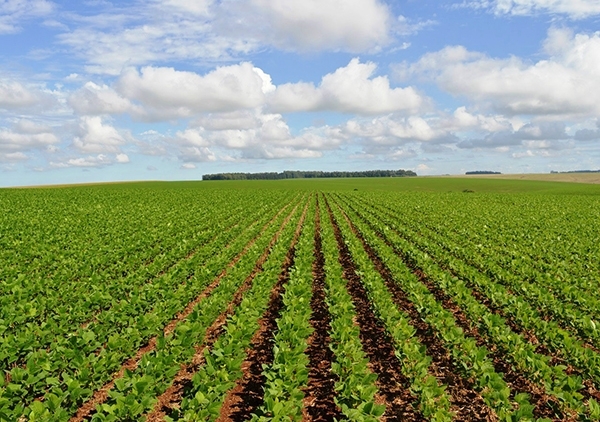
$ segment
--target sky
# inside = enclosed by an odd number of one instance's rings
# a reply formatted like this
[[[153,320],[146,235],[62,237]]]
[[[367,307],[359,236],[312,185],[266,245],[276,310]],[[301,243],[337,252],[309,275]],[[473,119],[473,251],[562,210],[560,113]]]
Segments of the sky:
[[[208,173],[301,170],[342,170],[407,169],[422,175],[458,174],[478,170],[520,173],[600,169],[600,0],[243,0],[188,0],[102,1],[0,0],[0,186],[15,186],[133,180],[195,180]]]

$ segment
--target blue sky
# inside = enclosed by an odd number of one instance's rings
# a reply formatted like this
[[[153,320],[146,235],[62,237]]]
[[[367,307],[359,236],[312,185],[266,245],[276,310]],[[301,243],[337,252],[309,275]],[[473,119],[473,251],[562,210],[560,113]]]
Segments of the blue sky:
[[[507,173],[528,173],[600,168],[600,2],[596,0],[458,0],[454,1],[314,0],[86,1],[0,0],[0,186],[9,186],[125,180],[196,180],[206,173],[240,171],[410,169],[422,175],[459,174],[471,170],[492,170]]]

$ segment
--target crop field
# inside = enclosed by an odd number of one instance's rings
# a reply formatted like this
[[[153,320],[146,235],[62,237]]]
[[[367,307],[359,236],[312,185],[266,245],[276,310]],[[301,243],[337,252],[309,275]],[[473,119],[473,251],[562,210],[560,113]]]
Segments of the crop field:
[[[138,183],[73,187],[0,190],[0,420],[13,421],[464,421],[600,421],[600,185],[524,181],[417,178],[413,179],[246,182]]]

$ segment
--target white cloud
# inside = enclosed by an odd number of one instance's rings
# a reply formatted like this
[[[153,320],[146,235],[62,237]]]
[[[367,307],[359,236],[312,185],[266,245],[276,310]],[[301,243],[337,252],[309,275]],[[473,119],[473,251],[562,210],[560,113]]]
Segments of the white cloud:
[[[466,130],[470,129],[488,132],[497,132],[511,130],[517,130],[520,126],[520,122],[512,121],[501,115],[493,115],[473,114],[468,111],[464,105],[456,109],[453,114],[451,119],[446,122],[447,128],[453,130]]]
[[[29,134],[35,134],[52,133],[52,129],[49,125],[37,123],[33,121],[25,119],[20,119],[15,123],[14,128],[18,133]]]
[[[271,47],[296,51],[346,51],[355,53],[377,51],[392,41],[395,34],[413,33],[429,23],[411,22],[405,19],[396,22],[385,2],[378,0],[307,0],[300,2],[293,0],[254,0],[243,2],[235,0],[211,1],[156,0],[147,2],[131,2],[106,6],[103,13],[87,16],[70,13],[65,16],[71,28],[58,37],[60,43],[69,47],[87,62],[86,72],[118,75],[124,68],[180,61],[220,62],[237,60],[242,56]]]
[[[119,154],[117,154],[115,158],[117,163],[129,163],[130,161],[130,160],[127,154],[121,153]]]
[[[578,141],[585,141],[600,140],[600,120],[596,120],[596,129],[592,129],[586,128],[580,129],[575,132],[574,139]]]
[[[10,130],[0,128],[0,151],[9,153],[14,152],[21,152],[36,149],[43,149],[50,145],[55,144],[59,142],[58,138],[51,132],[33,133],[20,133]]]
[[[206,130],[217,130],[238,129],[240,130],[256,128],[260,123],[256,110],[236,110],[238,111],[219,113],[210,113],[204,114],[195,120],[192,124],[203,128]]]
[[[388,43],[390,39],[389,33],[392,21],[389,9],[385,4],[377,0],[306,0],[302,1],[292,0],[252,0],[255,15],[264,23],[262,32],[257,35],[263,37],[262,41],[284,49],[315,50],[341,50],[353,52],[360,52],[374,49]]]
[[[208,140],[204,138],[204,130],[201,128],[193,128],[191,129],[187,129],[183,131],[178,131],[173,141],[182,146],[197,147],[206,147],[210,144]]]
[[[0,0],[0,34],[15,33],[21,30],[20,24],[24,21],[33,18],[49,15],[54,10],[54,5],[52,2],[45,0]]]
[[[535,148],[550,148],[551,145],[555,150],[557,145],[568,145],[563,142],[561,144],[557,141],[565,141],[569,142],[570,137],[565,130],[565,124],[561,122],[549,122],[531,123],[531,122],[522,126],[517,130],[508,130],[489,133],[482,138],[469,139],[462,141],[457,144],[458,147],[464,149],[500,148],[508,146],[518,146],[522,145],[526,146],[530,149]]]
[[[220,6],[220,2],[170,0],[166,1],[134,2],[108,7],[105,12],[90,16],[69,15],[73,31],[62,33],[58,38],[60,43],[69,47],[78,55],[87,61],[86,71],[92,73],[118,75],[127,67],[186,60],[201,61],[225,61],[254,50],[259,46],[254,40],[238,36],[232,37],[221,35],[213,20]]]
[[[399,34],[405,36],[411,35],[416,33],[428,27],[434,26],[438,23],[432,20],[420,21],[414,21],[402,15],[399,15],[396,20],[394,27],[394,31]]]
[[[455,6],[460,7],[469,7],[479,9],[488,9],[499,15],[529,15],[538,13],[561,14],[566,15],[573,19],[581,19],[586,18],[600,14],[600,3],[596,0],[497,0],[493,1],[485,0],[480,0],[476,1],[466,1]]]
[[[21,152],[15,152],[5,153],[0,150],[0,162],[7,163],[14,163],[18,162],[25,161],[29,158],[25,153]]]
[[[268,103],[273,110],[279,112],[329,110],[351,113],[366,114],[378,114],[396,111],[415,111],[421,109],[427,101],[413,87],[401,88],[391,88],[387,76],[373,76],[377,67],[373,62],[362,63],[355,57],[346,67],[339,68],[335,72],[325,75],[317,88],[312,83],[291,83],[279,85],[273,93],[268,96]]]
[[[104,154],[99,154],[95,156],[90,156],[66,159],[65,161],[57,161],[59,162],[51,161],[49,166],[53,168],[58,168],[79,167],[86,168],[103,167],[115,163],[110,158],[110,157]]]
[[[193,16],[200,17],[209,15],[210,8],[213,4],[213,0],[197,0],[193,1],[185,0],[155,0],[150,2],[157,10],[163,12],[168,11],[175,14],[178,13],[185,16]]]
[[[409,76],[431,78],[443,89],[455,95],[465,96],[475,101],[480,105],[496,109],[503,113],[515,115],[521,114],[567,116],[594,116],[600,113],[600,60],[600,32],[589,35],[583,34],[573,35],[570,31],[562,29],[551,29],[544,45],[545,51],[549,57],[532,64],[516,57],[502,59],[492,58],[480,53],[470,52],[463,47],[447,47],[437,52],[424,55],[419,61],[411,65],[402,65],[397,68],[397,75],[405,78]]]
[[[120,153],[120,146],[126,143],[126,139],[121,135],[117,129],[110,125],[103,123],[102,118],[98,116],[85,116],[80,119],[78,131],[78,135],[74,137],[73,142],[74,147],[81,152],[90,153]]]
[[[219,67],[205,75],[162,67],[143,67],[140,72],[134,69],[128,69],[121,76],[117,84],[118,89],[126,98],[138,101],[153,113],[162,116],[186,117],[198,112],[232,111],[240,109],[257,107],[263,105],[265,93],[272,91],[274,87],[270,81],[270,77],[250,63],[242,63],[237,65]]]
[[[6,108],[4,109],[25,107],[34,105],[38,100],[36,93],[27,88],[20,83],[15,81],[0,80],[0,108]]]
[[[364,140],[367,144],[392,145],[413,142],[435,142],[454,141],[453,136],[447,131],[438,127],[422,117],[416,116],[404,117],[385,116],[368,120],[350,120],[344,125],[343,130],[348,136],[360,138]]]
[[[185,163],[180,167],[183,169],[187,169],[191,170],[192,169],[196,169],[196,165],[192,163]]]
[[[124,98],[111,88],[106,85],[98,85],[92,82],[87,82],[83,87],[75,91],[68,99],[68,103],[72,107],[76,113],[81,114],[95,115],[102,114],[110,114],[131,113],[135,115],[143,114],[141,108],[132,104],[130,100]]]
[[[306,129],[298,135],[292,135],[289,127],[280,114],[265,114],[258,108],[255,112],[211,114],[211,119],[215,119],[218,123],[212,126],[205,127],[199,126],[176,132],[175,136],[164,139],[169,146],[164,149],[171,152],[175,150],[179,159],[185,162],[201,162],[227,158],[233,161],[241,159],[270,159],[320,157],[324,150],[337,149],[344,140],[327,127]],[[237,116],[241,122],[235,121]],[[197,123],[203,120],[198,118]],[[218,153],[217,150],[225,153]]]
[[[184,147],[179,150],[178,158],[186,163],[185,165],[193,162],[197,163],[201,162],[205,162],[216,161],[217,159],[216,155],[208,148],[204,147]]]

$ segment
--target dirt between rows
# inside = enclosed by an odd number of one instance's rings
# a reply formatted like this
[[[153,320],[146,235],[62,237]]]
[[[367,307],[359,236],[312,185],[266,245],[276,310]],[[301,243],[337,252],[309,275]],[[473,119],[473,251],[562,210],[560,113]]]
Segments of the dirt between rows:
[[[317,204],[315,216],[314,251],[314,259],[312,268],[313,282],[312,288],[311,307],[312,312],[310,322],[314,331],[309,338],[306,353],[309,358],[309,370],[307,386],[304,391],[305,395],[303,413],[303,420],[309,422],[331,422],[344,419],[341,411],[334,401],[335,393],[335,384],[339,378],[331,371],[334,354],[329,346],[332,340],[330,335],[331,329],[331,317],[328,306],[325,300],[326,295],[325,286],[325,259],[322,249],[321,227],[320,220],[319,201],[317,197]]]
[[[560,409],[560,405],[556,398],[547,394],[544,388],[530,381],[515,368],[505,360],[504,354],[490,341],[486,340],[476,327],[463,312],[458,305],[425,274],[407,254],[400,250],[382,233],[364,218],[363,221],[389,246],[393,249],[396,254],[428,289],[442,306],[452,313],[457,324],[463,330],[465,334],[475,339],[478,346],[487,348],[490,352],[489,356],[492,360],[496,372],[500,373],[511,389],[511,397],[518,393],[523,392],[529,394],[531,403],[534,407],[534,415],[538,418],[548,418],[552,420],[571,420],[570,416],[563,413]]]
[[[351,221],[342,209],[345,218],[354,233],[360,240],[369,257],[382,277],[398,309],[408,317],[410,323],[416,330],[416,337],[427,349],[427,355],[433,358],[429,369],[430,373],[447,386],[451,403],[451,410],[455,415],[455,420],[466,421],[497,421],[498,419],[494,412],[486,405],[481,395],[475,390],[473,381],[461,376],[459,368],[451,354],[444,346],[440,339],[436,337],[430,325],[421,318],[415,306],[408,298],[406,294],[394,280],[392,273],[369,244],[359,230]]]
[[[541,307],[534,302],[526,298],[522,298],[528,303],[537,310],[541,318],[546,321],[552,320],[563,329],[573,334],[583,347],[587,348],[596,353],[600,353],[600,348],[590,342],[590,338],[579,328],[570,325],[568,321],[561,318],[547,308]],[[457,255],[455,251],[447,244],[439,243],[437,244],[455,258],[462,261],[494,282],[503,286],[510,295],[519,296],[519,293],[506,284],[498,274],[493,271],[484,271],[479,269],[477,264],[471,260]],[[547,347],[541,345],[534,334],[523,329],[522,333],[532,340],[532,344],[539,348],[539,354],[546,354]],[[576,306],[577,304],[559,292],[552,291],[552,294],[556,299]],[[561,357],[553,356],[553,364],[562,364],[567,365]],[[432,227],[426,227],[437,235],[444,236],[443,232],[439,231]],[[444,265],[439,264],[442,268],[456,276],[459,277],[455,272]],[[506,271],[510,272],[510,268],[500,262],[498,266]],[[529,281],[534,283],[535,279]],[[511,317],[506,317],[507,321]],[[385,213],[389,216],[391,214]]]
[[[562,365],[566,366],[565,373],[572,375],[582,376],[584,388],[578,391],[587,400],[593,398],[600,401],[600,391],[594,382],[585,376],[582,371],[566,361],[560,350],[553,351],[541,343],[533,331],[527,330],[509,314],[505,313],[503,309],[495,305],[482,291],[467,280],[467,284],[471,293],[476,300],[487,308],[490,312],[503,318],[505,322],[513,332],[520,335],[528,342],[534,346],[536,353],[549,357],[551,366]],[[552,413],[561,420],[567,420],[574,417],[566,414],[559,409],[559,402],[554,396],[548,395],[543,387],[521,376],[525,381],[514,380],[524,388],[528,385],[534,400],[538,400],[545,410],[541,409],[539,413],[550,419]],[[397,250],[385,237],[380,231],[378,235],[403,258],[405,263],[415,271],[421,274],[427,287],[434,293],[435,288],[442,297],[446,294],[416,267],[410,257]],[[497,356],[497,370],[504,372],[513,366],[505,361],[494,343],[489,340],[484,345]],[[455,271],[434,259],[441,268],[456,277],[461,277]],[[582,341],[582,345],[596,352],[596,348]],[[411,241],[394,228],[395,233],[407,241]],[[569,327],[559,321],[559,325],[568,330]],[[516,295],[513,291],[508,289],[509,294]],[[549,320],[550,316],[544,315],[545,320]],[[446,296],[451,303],[453,302]]]
[[[247,352],[247,356],[242,365],[242,376],[237,382],[234,388],[227,393],[222,407],[217,422],[249,420],[263,402],[266,378],[263,374],[263,366],[267,366],[273,363],[274,355],[273,346],[275,333],[277,332],[277,321],[284,306],[283,299],[285,288],[290,276],[290,271],[295,262],[296,247],[306,216],[310,202],[310,198],[304,209],[285,259],[277,282],[271,291],[267,309],[259,321],[259,328],[252,338],[250,348]]]
[[[203,247],[210,244],[216,240],[220,235],[220,233],[209,239],[207,239],[191,248],[187,253],[185,257],[176,260],[166,265],[155,275],[149,278],[142,284],[146,285],[163,276],[181,262],[188,261]],[[86,329],[91,324],[98,321],[98,315],[105,311],[110,309],[112,307],[106,307],[96,311],[87,321],[83,322],[80,326],[82,329]],[[153,257],[143,265],[146,267],[153,263],[155,258]],[[186,281],[191,279],[195,273],[192,272],[186,276]],[[239,226],[239,222],[230,228],[233,229]],[[223,248],[226,249],[231,245],[229,244]],[[96,351],[97,355],[100,351]]]
[[[136,369],[143,356],[146,354],[156,350],[157,336],[150,338],[147,344],[140,348],[133,357],[125,361],[122,366],[112,377],[110,381],[94,392],[91,398],[78,408],[77,412],[70,420],[70,422],[81,422],[88,419],[95,411],[96,407],[106,402],[108,398],[108,393],[114,388],[114,384],[117,379],[122,378],[126,370],[132,371]],[[287,206],[280,210],[267,224],[265,224],[258,235],[254,237],[234,259],[230,261],[220,274],[211,283],[172,320],[165,327],[163,331],[164,336],[171,334],[177,325],[191,314],[196,305],[209,296],[212,292],[220,283],[229,270],[243,257],[257,240],[261,234],[287,207]],[[292,211],[292,212],[287,216],[282,225],[259,260],[264,258],[263,262],[285,226],[290,220],[298,205]],[[198,355],[202,355],[201,350],[197,349],[195,358],[196,360]]]
[[[250,288],[255,277],[259,273],[263,270],[263,265],[270,254],[275,243],[297,209],[297,205],[286,218],[266,249],[256,263],[253,270],[236,292],[232,300],[228,305],[227,309],[219,316],[207,330],[201,346],[197,347],[196,352],[191,363],[182,365],[180,370],[174,379],[172,384],[167,389],[158,399],[153,409],[146,417],[146,422],[154,422],[163,421],[166,415],[179,407],[186,387],[190,386],[193,376],[205,362],[204,355],[204,350],[210,350],[216,341],[224,331],[225,326],[227,322],[227,318],[232,315],[243,299],[245,292]]]
[[[555,319],[556,315],[548,309],[539,306],[525,298],[525,301],[531,304],[538,312],[541,318],[547,321],[553,320],[556,323],[563,329],[573,334],[580,343],[582,347],[589,349],[596,353],[600,353],[600,349],[590,342],[588,337],[579,328],[572,326],[566,321],[559,318]],[[535,334],[530,331],[524,329],[509,316],[502,314],[512,328],[528,339],[537,349],[537,353],[548,355],[552,360],[552,365],[561,365],[570,366],[566,363],[564,358],[550,352],[548,348],[539,342]],[[498,275],[493,272],[486,271],[482,271],[471,261],[463,257],[457,256],[456,252],[449,246],[442,243],[437,244],[455,258],[462,261],[477,271],[483,274],[496,283],[504,286],[509,294],[515,296],[520,296],[514,290],[499,279]],[[493,306],[490,301],[486,298],[486,306],[494,313],[500,314],[501,310]],[[461,277],[456,272],[436,260],[437,264],[442,268],[457,277]],[[428,229],[440,236],[444,236],[444,234],[432,227],[428,227]],[[485,297],[480,294],[478,289],[472,286],[474,295],[479,294],[479,297]],[[393,230],[400,236],[406,240],[411,241],[397,230]],[[561,295],[556,295],[556,299],[568,301]],[[511,271],[504,264],[499,264],[505,271]],[[576,372],[574,368],[570,367],[569,372]],[[385,212],[390,217],[394,216],[388,212]],[[586,380],[591,384],[594,383],[590,380]],[[423,236],[420,232],[418,236]]]
[[[416,398],[410,393],[408,380],[401,371],[401,363],[396,356],[390,339],[381,320],[377,318],[373,311],[365,289],[362,284],[349,250],[344,240],[329,204],[326,199],[326,204],[338,246],[340,250],[339,261],[343,269],[343,275],[347,282],[347,288],[356,309],[356,321],[360,329],[360,338],[363,348],[369,359],[369,365],[371,369],[378,377],[376,383],[379,390],[377,399],[385,404],[386,410],[382,418],[383,421],[424,421],[423,416],[416,411]]]

